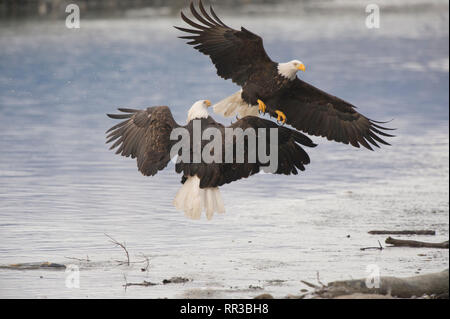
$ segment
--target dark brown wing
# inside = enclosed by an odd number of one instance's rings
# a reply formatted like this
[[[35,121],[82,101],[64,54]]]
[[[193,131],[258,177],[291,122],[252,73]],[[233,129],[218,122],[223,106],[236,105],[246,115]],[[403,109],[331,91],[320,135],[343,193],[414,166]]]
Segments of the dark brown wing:
[[[257,154],[260,143],[265,143],[266,154],[270,153],[272,143],[277,148],[278,158],[275,168],[271,173],[289,175],[298,173],[297,169],[303,171],[306,165],[310,163],[310,158],[302,146],[313,147],[317,146],[307,136],[295,130],[279,126],[275,123],[269,120],[253,116],[247,116],[237,121],[227,128],[244,130],[253,129],[256,143],[253,145],[257,148],[252,150]],[[213,187],[217,187],[256,174],[270,163],[265,162],[261,162],[260,158],[256,155],[256,161],[252,163],[248,159],[248,155],[251,149],[248,143],[244,143],[243,154],[243,162],[240,162],[236,156],[237,149],[236,144],[239,139],[234,138],[232,143],[228,143],[225,136],[226,128],[219,124],[217,125],[210,120],[210,126],[219,127],[222,133],[222,161],[219,163],[185,163],[181,162],[176,164],[176,171],[179,173],[183,172],[183,183],[187,176],[192,176],[197,175],[200,179],[200,188]],[[270,139],[270,129],[278,129],[278,140],[274,140]],[[229,162],[227,162],[225,153],[230,151],[232,147],[233,160]],[[207,127],[207,119],[202,119],[202,129]],[[258,129],[266,129],[266,136],[259,134]],[[186,127],[190,130],[190,124]],[[205,145],[210,141],[204,141]]]
[[[320,90],[313,86],[297,78],[296,78],[292,86],[279,94],[265,101],[269,108],[269,113],[275,117],[275,109],[281,110],[287,116],[287,123],[291,125],[297,129],[312,135],[325,137],[329,140],[340,142],[358,147],[361,145],[373,151],[371,145],[379,147],[378,143],[390,145],[379,136],[390,137],[394,136],[383,131],[391,129],[378,125],[384,123],[369,119],[356,111],[353,105],[345,101]]]
[[[302,147],[302,146],[313,147],[317,146],[310,138],[298,131],[282,126],[280,126],[269,120],[255,116],[247,116],[230,125],[230,128],[234,129],[239,128],[245,130],[249,128],[255,130],[258,134],[258,129],[262,129],[266,130],[266,137],[257,134],[257,148],[261,141],[266,143],[266,152],[269,152],[271,144],[275,143],[278,149],[278,165],[277,170],[272,173],[279,174],[283,174],[288,175],[292,174],[297,175],[297,168],[302,171],[306,170],[304,166],[310,163],[310,159],[308,155]],[[275,141],[270,139],[270,129],[277,129],[278,140]],[[258,161],[258,165],[263,166],[263,164]]]
[[[240,32],[225,25],[216,15],[212,7],[210,7],[210,14],[207,13],[201,1],[199,1],[200,14],[196,9],[193,2],[190,3],[190,9],[193,16],[199,21],[195,22],[188,18],[181,11],[181,16],[183,20],[195,29],[189,29],[178,27],[174,27],[182,31],[189,33],[189,36],[183,36],[179,38],[191,40],[188,44],[194,45],[194,48],[209,56],[217,69],[217,74],[224,79],[229,79],[241,86],[245,83],[251,74],[255,72],[258,68],[262,68],[273,63],[264,50],[262,38],[242,27]]]
[[[166,167],[170,159],[170,150],[173,141],[169,140],[172,129],[179,126],[175,121],[170,110],[167,106],[156,106],[150,107],[145,110],[139,110],[118,108],[123,114],[107,114],[110,118],[126,120],[110,128],[107,132],[107,143],[114,142],[110,149],[118,148],[116,153],[126,157],[137,158],[137,163],[138,169],[143,175],[152,176]]]

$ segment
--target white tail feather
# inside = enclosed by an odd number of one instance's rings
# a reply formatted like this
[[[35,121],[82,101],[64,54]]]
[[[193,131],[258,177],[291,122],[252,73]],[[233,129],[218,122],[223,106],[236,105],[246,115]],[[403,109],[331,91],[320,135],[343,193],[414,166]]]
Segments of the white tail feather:
[[[176,195],[173,203],[178,210],[184,211],[186,216],[192,219],[200,219],[203,210],[205,210],[207,219],[210,220],[213,216],[214,212],[221,213],[225,212],[223,201],[218,187],[200,189],[200,179],[196,176],[192,177],[189,176]]]
[[[241,118],[250,115],[258,116],[258,106],[254,106],[250,105],[243,100],[241,96],[242,89],[234,94],[222,100],[213,106],[215,113],[222,115],[226,117],[232,117],[237,113]]]

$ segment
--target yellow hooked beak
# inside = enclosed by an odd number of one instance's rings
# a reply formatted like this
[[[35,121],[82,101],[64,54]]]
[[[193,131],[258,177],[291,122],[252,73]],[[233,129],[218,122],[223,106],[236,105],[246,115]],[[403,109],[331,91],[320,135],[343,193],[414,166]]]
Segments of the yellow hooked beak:
[[[208,108],[209,106],[210,108],[211,104],[210,100],[205,100],[205,102]]]
[[[305,65],[303,64],[301,64],[296,68],[301,71],[305,71]]]

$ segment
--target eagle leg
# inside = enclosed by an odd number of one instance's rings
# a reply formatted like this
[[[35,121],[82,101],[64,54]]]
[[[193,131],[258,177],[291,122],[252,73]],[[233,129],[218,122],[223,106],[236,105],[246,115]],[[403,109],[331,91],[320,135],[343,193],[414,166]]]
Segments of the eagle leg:
[[[280,122],[280,120],[282,124],[285,124],[286,122],[286,116],[282,111],[276,110],[275,109],[275,113],[277,114],[277,122]]]
[[[261,113],[265,114],[266,112],[266,106],[264,102],[259,99],[256,101],[258,102],[259,108],[258,112]]]

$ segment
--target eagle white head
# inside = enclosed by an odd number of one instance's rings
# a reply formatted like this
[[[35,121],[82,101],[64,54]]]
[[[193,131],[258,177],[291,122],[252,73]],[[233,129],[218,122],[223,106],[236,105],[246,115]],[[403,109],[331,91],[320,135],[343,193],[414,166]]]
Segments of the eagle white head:
[[[188,122],[194,119],[205,118],[207,118],[209,115],[207,108],[211,106],[211,102],[208,100],[200,100],[196,102],[195,102],[189,110],[188,112],[188,116],[187,120]]]
[[[299,70],[301,71],[305,71],[305,66],[301,61],[297,60],[293,60],[285,63],[279,63],[278,66],[278,72],[283,76],[291,80],[293,80]]]

